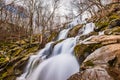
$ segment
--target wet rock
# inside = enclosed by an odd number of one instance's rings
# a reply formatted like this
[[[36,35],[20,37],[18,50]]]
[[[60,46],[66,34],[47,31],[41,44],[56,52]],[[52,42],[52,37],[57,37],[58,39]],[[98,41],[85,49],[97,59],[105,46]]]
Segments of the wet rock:
[[[52,34],[48,36],[47,42],[53,41],[57,38],[58,34],[58,32],[53,31],[53,32],[49,34]]]
[[[116,44],[112,44],[105,46],[102,47],[96,50],[87,57],[84,61],[81,66],[81,72],[78,73],[70,77],[68,80],[115,80],[113,79],[118,80],[120,79],[120,69],[119,71],[120,67],[119,68],[120,60],[120,44],[118,43]],[[116,72],[117,70],[119,72]],[[115,69],[116,71],[114,71]],[[116,76],[117,75],[119,76]]]
[[[115,64],[116,68],[118,65],[119,63],[120,65],[120,59],[117,57],[120,57],[120,44],[112,44],[110,45],[104,46],[98,49],[89,55],[84,61],[81,67],[86,68],[90,67],[88,66],[90,65],[86,65],[86,62],[91,61],[94,65],[95,66],[99,66],[97,65],[102,66],[104,66],[108,68],[109,66],[108,65],[110,61],[111,60],[112,60],[116,57],[118,59],[116,63]]]
[[[102,21],[104,20],[97,22],[96,21],[95,26],[96,26],[94,30],[96,32],[98,32],[105,29],[108,25],[110,23],[107,21]]]
[[[115,80],[111,77],[110,76],[104,68],[96,67],[91,69],[87,69],[83,71],[81,71],[81,72],[74,75],[69,78],[68,80]]]
[[[120,36],[118,35],[102,35],[98,36],[92,36],[84,40],[82,44],[90,44],[88,45],[92,44],[97,43],[104,45],[116,43],[119,43],[120,41]]]
[[[108,29],[107,28],[104,32],[105,35],[120,35],[120,27],[113,27],[115,28]]]
[[[109,25],[109,28],[113,28],[117,26],[120,26],[120,19],[114,19],[116,20],[112,20]]]
[[[84,26],[80,24],[79,24],[75,26],[69,31],[68,36],[69,37],[75,37],[79,32],[79,30]]]

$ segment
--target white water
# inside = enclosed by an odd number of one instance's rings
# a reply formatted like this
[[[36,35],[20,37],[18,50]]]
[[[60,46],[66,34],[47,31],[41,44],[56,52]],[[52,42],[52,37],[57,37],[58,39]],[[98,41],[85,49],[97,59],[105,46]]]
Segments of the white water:
[[[66,38],[68,33],[70,29],[70,28],[66,29],[65,29],[60,32],[58,36],[58,40],[65,39]]]
[[[72,75],[75,73],[79,72],[79,65],[74,55],[74,47],[76,44],[77,37],[75,38],[68,38],[65,40],[61,42],[54,46],[54,48],[52,51],[52,44],[53,42],[48,43],[44,49],[43,49],[36,55],[31,56],[28,63],[27,67],[24,74],[22,74],[19,78],[18,76],[17,80],[66,80]],[[67,36],[69,29],[64,29],[66,30],[61,31],[59,35],[58,40],[63,39],[65,39]],[[49,56],[48,58],[46,57]]]
[[[83,28],[82,32],[83,30],[83,34],[81,35],[86,35],[93,31],[94,31],[95,25],[94,23],[87,23]]]
[[[56,55],[60,53],[69,53],[67,54],[72,53],[74,47],[76,43],[76,38],[69,38],[63,41],[64,42],[59,43],[54,47],[52,55]],[[56,52],[57,52],[57,53],[56,54]]]
[[[21,75],[22,76],[17,79],[18,80],[27,80],[25,78],[30,76],[30,73],[31,75],[33,71],[36,67],[38,63],[39,63],[46,58],[47,55],[50,55],[51,47],[53,42],[49,42],[51,43],[46,44],[45,48],[43,49],[39,52],[37,53],[39,54],[30,56],[30,58],[28,62],[28,64],[25,70],[25,73]]]
[[[103,31],[99,32],[99,35],[104,35],[104,32],[106,31]]]
[[[29,80],[66,80],[73,74],[79,71],[79,66],[75,58],[72,54],[62,54],[58,55],[48,59],[41,63],[33,73],[30,78],[26,79]]]
[[[38,66],[31,75],[32,76],[26,79],[29,80],[64,80],[68,79],[71,75],[79,71],[79,65],[76,59],[73,54],[73,49],[75,45],[76,41],[75,40],[77,39],[73,38],[69,38],[67,39],[61,43],[57,44],[53,51],[53,53],[57,52],[56,53],[58,54],[54,55],[48,59],[44,61],[40,64]],[[55,49],[60,45],[59,44],[63,45],[61,47],[61,49],[62,47],[61,52],[56,51]],[[70,42],[68,46],[68,42],[67,44],[66,41]],[[66,50],[65,48],[66,45]],[[63,47],[64,45],[64,49]],[[54,51],[55,50],[55,52]]]

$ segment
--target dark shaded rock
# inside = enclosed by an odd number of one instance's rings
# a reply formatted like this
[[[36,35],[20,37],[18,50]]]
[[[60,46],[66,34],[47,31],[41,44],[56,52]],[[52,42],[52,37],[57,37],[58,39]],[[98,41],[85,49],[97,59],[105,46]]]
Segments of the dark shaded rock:
[[[79,31],[83,26],[84,25],[79,24],[75,26],[69,31],[68,36],[69,37],[76,37],[74,36],[78,35]]]
[[[117,26],[120,26],[120,19],[116,19],[116,20],[111,21],[109,25],[109,28],[113,28]]]
[[[120,35],[120,27],[119,26],[117,27],[118,26],[115,27],[110,29],[106,29],[104,32],[105,35]]]

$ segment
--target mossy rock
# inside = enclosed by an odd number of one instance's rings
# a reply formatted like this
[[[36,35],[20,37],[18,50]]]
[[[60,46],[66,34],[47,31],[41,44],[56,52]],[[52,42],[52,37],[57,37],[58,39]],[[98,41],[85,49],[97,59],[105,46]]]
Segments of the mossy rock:
[[[80,44],[77,44],[79,45],[76,45],[74,49],[75,55],[78,59],[81,55],[84,55],[85,49],[89,46],[82,44],[84,45]]]
[[[0,80],[4,80],[4,79],[7,75],[9,73],[6,72],[0,75]]]
[[[98,35],[98,32],[93,31],[93,32],[88,33],[90,34],[80,36],[80,39],[83,40],[93,35]]]
[[[4,57],[4,55],[0,55],[0,69],[1,67],[0,76],[0,80],[15,80],[16,76],[21,74],[23,69],[23,66],[22,65],[26,64],[27,60],[28,60],[29,56],[37,51],[38,51],[39,47],[39,44],[35,42],[32,43],[34,44],[29,45],[31,44],[26,43],[20,46],[18,45],[14,45],[17,43],[13,43],[13,46],[11,43],[6,45],[7,49],[6,51],[7,51],[5,55]],[[22,69],[18,69],[20,68],[21,65],[22,67]]]
[[[60,39],[62,40],[59,40],[53,43],[53,47],[64,40],[65,39]]]
[[[113,28],[117,26],[120,26],[120,19],[116,19],[112,20],[109,24],[109,28]]]
[[[55,32],[55,31],[51,33],[47,40],[47,42],[54,41],[56,38],[58,34],[58,32]]]
[[[79,61],[80,64],[82,59],[82,62],[88,55],[97,49],[103,46],[102,44],[97,43],[95,44],[80,44],[76,45],[74,49],[75,55]]]
[[[6,58],[4,57],[5,58],[1,57],[0,58],[0,64],[2,62],[3,63],[4,62]]]
[[[120,15],[116,14],[118,13],[114,13],[109,17],[109,21],[115,20],[116,19],[120,19]]]
[[[74,37],[78,34],[80,29],[81,29],[83,25],[79,24],[75,26],[69,31],[68,36],[69,37]]]
[[[17,41],[16,44],[22,44],[20,45],[26,44],[25,40],[19,40],[21,41]]]
[[[105,33],[104,31],[105,35],[120,35],[120,27],[119,26],[111,29],[109,29],[105,30]]]
[[[109,24],[109,22],[107,21],[98,21],[100,22],[96,22],[95,25],[96,25],[95,30],[97,32],[101,31],[106,29]]]
[[[90,66],[94,67],[95,64],[90,60],[83,63],[85,66]]]

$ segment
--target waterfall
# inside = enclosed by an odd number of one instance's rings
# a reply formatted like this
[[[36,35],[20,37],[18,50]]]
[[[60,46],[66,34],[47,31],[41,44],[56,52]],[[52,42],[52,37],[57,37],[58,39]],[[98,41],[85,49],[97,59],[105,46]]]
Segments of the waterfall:
[[[51,42],[47,44],[46,45],[44,49],[40,50],[41,51],[37,53],[39,54],[30,56],[30,58],[28,62],[28,64],[25,70],[25,73],[21,75],[22,76],[17,79],[20,80],[27,80],[25,78],[29,76],[33,71],[36,67],[38,63],[39,63],[43,60],[49,55],[50,55],[50,54],[52,50],[52,43],[54,42]]]
[[[54,49],[52,44],[55,42],[51,42],[46,45],[44,49],[40,50],[37,55],[32,55],[29,60],[27,67],[25,70],[25,74],[24,72],[19,78],[18,76],[17,80],[66,80],[72,75],[75,73],[79,72],[79,65],[74,55],[74,48],[76,44],[77,36],[76,38],[72,37],[73,38],[68,38],[59,43],[54,46]],[[68,31],[71,29],[65,29],[63,30],[59,33],[58,40],[63,39],[65,39],[67,37]],[[48,56],[50,57],[47,57]]]
[[[83,35],[84,35],[88,34],[93,31],[94,31],[95,25],[94,23],[87,23],[83,28],[82,30],[83,32],[82,36]]]
[[[58,40],[65,39],[66,38],[68,33],[70,29],[70,28],[66,29],[65,29],[60,32],[58,36]]]

